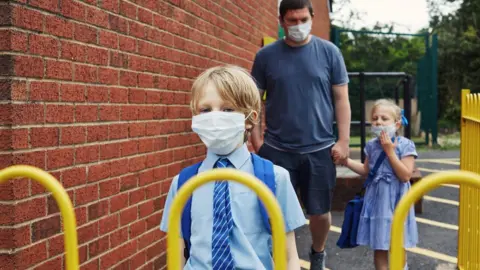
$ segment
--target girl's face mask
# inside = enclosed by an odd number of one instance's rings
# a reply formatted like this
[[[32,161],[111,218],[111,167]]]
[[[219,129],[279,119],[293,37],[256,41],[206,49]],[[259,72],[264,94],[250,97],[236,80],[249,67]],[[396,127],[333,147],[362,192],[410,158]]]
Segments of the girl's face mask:
[[[209,150],[218,155],[227,155],[234,151],[237,146],[243,143],[245,131],[245,121],[249,116],[245,117],[244,113],[234,112],[214,111],[197,115],[192,118],[192,130],[199,135],[200,138]]]
[[[380,137],[382,131],[385,131],[389,137],[390,138],[394,137],[396,134],[397,129],[395,124],[390,124],[392,125],[380,126],[371,126],[371,131],[376,137]]]

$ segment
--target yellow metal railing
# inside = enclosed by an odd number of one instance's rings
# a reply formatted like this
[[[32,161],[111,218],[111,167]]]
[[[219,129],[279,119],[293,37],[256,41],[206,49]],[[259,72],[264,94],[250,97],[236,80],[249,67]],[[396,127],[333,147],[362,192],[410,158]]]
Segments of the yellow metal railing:
[[[434,173],[427,176],[413,186],[409,192],[401,199],[396,208],[394,214],[391,233],[391,251],[390,270],[399,270],[404,269],[404,250],[403,246],[404,240],[404,223],[409,210],[412,205],[427,192],[436,188],[443,184],[458,184],[462,188],[468,187],[480,189],[480,175],[472,172],[456,170],[458,171],[446,171],[438,173]],[[470,251],[466,250],[469,254],[474,256],[477,262],[480,255],[479,249]],[[477,229],[476,235],[474,238],[468,240],[475,242],[478,246],[480,236]],[[478,265],[471,267],[465,266],[461,267],[459,263],[459,269],[463,269],[467,270],[474,269],[479,269]],[[478,219],[478,214],[470,219],[473,224],[473,218]],[[465,246],[459,246],[459,250],[465,248]]]
[[[259,180],[250,174],[240,171],[232,169],[215,169],[206,172],[200,173],[188,181],[180,188],[171,205],[170,214],[168,221],[168,225],[169,231],[167,237],[167,265],[168,269],[173,270],[181,269],[180,230],[181,214],[187,201],[195,189],[209,182],[226,179],[240,183],[252,189],[259,197],[265,206],[270,217],[272,229],[273,247],[273,256],[275,269],[282,270],[286,270],[286,239],[283,215],[275,197],[268,187]]]
[[[66,270],[79,270],[79,263],[77,241],[76,221],[75,214],[71,201],[67,193],[61,184],[50,174],[42,170],[35,167],[24,165],[15,165],[10,167],[0,170],[0,184],[9,180],[10,179],[20,177],[26,177],[35,180],[45,187],[53,196],[57,203],[61,213],[64,225],[64,245],[66,253]]]
[[[460,188],[459,218],[458,222],[459,226],[458,239],[458,265],[460,269],[480,269],[480,187],[462,186]],[[480,94],[470,94],[469,90],[464,89],[462,92],[461,117],[461,148],[460,169],[466,171],[480,173]]]

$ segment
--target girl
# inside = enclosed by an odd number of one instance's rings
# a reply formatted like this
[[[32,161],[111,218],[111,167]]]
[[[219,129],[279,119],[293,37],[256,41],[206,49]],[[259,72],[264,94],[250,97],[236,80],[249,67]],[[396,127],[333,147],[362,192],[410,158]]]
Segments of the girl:
[[[374,263],[377,270],[388,270],[388,252],[390,248],[390,231],[394,210],[401,197],[407,193],[411,186],[409,181],[413,172],[415,159],[417,155],[414,143],[410,140],[397,134],[402,124],[406,124],[406,120],[403,116],[402,111],[395,103],[384,99],[376,101],[371,111],[372,127],[372,132],[376,137],[367,143],[365,149],[366,158],[364,164],[348,158],[343,164],[360,175],[367,176],[383,150],[386,155],[366,191],[358,229],[357,242],[360,245],[368,246],[374,250]],[[411,207],[405,225],[405,233],[404,248],[415,247],[418,241],[417,226],[413,207]],[[406,262],[405,269],[409,269]]]

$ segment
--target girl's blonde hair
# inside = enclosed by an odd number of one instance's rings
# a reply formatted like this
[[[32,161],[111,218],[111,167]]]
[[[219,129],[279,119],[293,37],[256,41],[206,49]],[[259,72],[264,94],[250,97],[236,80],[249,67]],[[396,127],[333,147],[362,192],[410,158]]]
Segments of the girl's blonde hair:
[[[392,117],[394,118],[396,122],[401,121],[401,112],[402,112],[401,108],[397,105],[392,100],[384,99],[378,99],[374,104],[371,110],[371,118],[373,118],[373,114],[376,109],[376,108],[381,106],[390,108],[392,113]]]
[[[258,117],[254,120],[251,113],[252,111],[256,111],[260,116],[261,102],[259,91],[256,84],[250,74],[244,69],[240,67],[232,65],[226,65],[209,68],[197,77],[192,86],[192,96],[190,104],[193,115],[197,114],[197,108],[200,97],[205,87],[209,83],[213,83],[223,100],[232,104],[236,110],[243,112],[245,116],[249,115],[247,121],[253,125],[257,124],[259,121]]]

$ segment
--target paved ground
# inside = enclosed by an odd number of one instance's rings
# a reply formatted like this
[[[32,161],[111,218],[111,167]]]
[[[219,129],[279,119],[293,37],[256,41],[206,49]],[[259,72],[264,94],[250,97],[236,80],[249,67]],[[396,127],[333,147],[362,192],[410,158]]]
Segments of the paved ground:
[[[417,248],[408,252],[409,269],[414,270],[445,269],[456,269],[455,265],[457,253],[457,232],[458,217],[457,213],[458,197],[458,187],[452,186],[445,186],[429,192],[423,201],[424,212],[417,216],[420,243]],[[346,270],[350,269],[361,270],[373,269],[373,255],[371,251],[362,247],[342,250],[336,247],[336,243],[343,220],[343,212],[333,212],[333,224],[327,246],[327,268],[334,270]],[[434,171],[455,169],[459,169],[459,151],[433,151],[431,152],[420,152],[416,165],[424,176]],[[311,243],[308,226],[304,226],[297,231],[297,244],[303,269],[309,269],[308,254]],[[353,152],[351,157],[359,159],[359,152]]]

